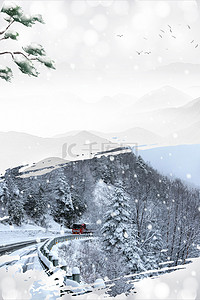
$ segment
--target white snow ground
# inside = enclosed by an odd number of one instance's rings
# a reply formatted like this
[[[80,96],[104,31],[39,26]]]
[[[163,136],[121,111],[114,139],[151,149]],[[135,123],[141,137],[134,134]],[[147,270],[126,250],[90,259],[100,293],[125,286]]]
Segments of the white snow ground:
[[[32,299],[38,300],[49,299],[59,299],[59,290],[53,277],[49,277],[45,272],[42,267],[39,261],[37,253],[37,246],[33,245],[16,251],[9,255],[5,255],[0,257],[0,299],[4,300],[17,299],[15,300]]]
[[[192,263],[185,265],[183,269],[177,270],[171,273],[165,274],[158,277],[153,278],[147,278],[138,282],[134,282],[135,288],[132,295],[127,296],[123,294],[116,297],[105,297],[103,291],[99,291],[86,295],[79,296],[78,300],[79,299],[83,300],[100,300],[104,299],[123,300],[159,300],[163,299],[178,300],[200,300],[200,258],[195,258],[197,259],[192,259]],[[63,297],[62,299],[72,299],[67,297],[65,298]]]

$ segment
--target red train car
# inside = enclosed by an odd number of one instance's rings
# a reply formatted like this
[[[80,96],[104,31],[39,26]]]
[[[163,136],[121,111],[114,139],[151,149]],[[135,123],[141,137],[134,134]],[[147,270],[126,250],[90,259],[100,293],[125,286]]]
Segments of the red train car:
[[[73,224],[72,230],[72,234],[82,234],[93,233],[89,230],[88,230],[85,223],[81,224]]]

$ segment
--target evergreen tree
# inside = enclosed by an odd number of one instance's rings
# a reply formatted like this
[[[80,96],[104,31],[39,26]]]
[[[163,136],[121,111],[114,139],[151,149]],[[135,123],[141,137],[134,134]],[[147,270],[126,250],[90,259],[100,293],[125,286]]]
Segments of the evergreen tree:
[[[131,225],[130,207],[129,204],[130,199],[129,197],[122,187],[121,182],[114,187],[112,195],[112,202],[109,207],[104,216],[103,225],[101,230],[102,234],[102,241],[104,250],[110,258],[112,262],[116,261],[116,263],[120,264],[120,270],[117,271],[121,272],[124,268],[124,272],[143,271],[144,267],[140,257],[141,253],[141,249],[139,252],[138,244],[135,233]],[[116,265],[111,267],[115,274],[115,275],[120,276],[116,274],[117,267]]]
[[[13,223],[17,225],[21,225],[21,224],[24,219],[24,215],[25,213],[23,207],[23,198],[15,182],[15,176],[12,174],[15,174],[17,168],[15,169],[8,169],[5,174],[5,184],[6,184],[4,189],[5,193],[5,203],[6,209],[8,213],[9,218],[9,222],[12,224]]]
[[[67,182],[65,177],[59,177],[56,183],[56,188],[54,192],[55,200],[56,200],[53,214],[56,221],[67,226],[70,226],[73,218],[74,209],[71,196],[70,188]]]

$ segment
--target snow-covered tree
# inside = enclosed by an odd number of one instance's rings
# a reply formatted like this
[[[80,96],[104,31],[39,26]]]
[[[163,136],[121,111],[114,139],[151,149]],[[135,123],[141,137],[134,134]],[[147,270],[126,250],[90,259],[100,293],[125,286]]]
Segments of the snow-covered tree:
[[[101,230],[102,234],[102,241],[104,250],[107,254],[111,262],[110,267],[111,267],[110,272],[111,276],[119,276],[122,271],[127,273],[137,271],[144,271],[144,267],[140,256],[142,253],[138,246],[138,242],[136,238],[136,228],[134,228],[131,221],[130,208],[129,203],[130,199],[128,195],[124,190],[120,182],[114,187],[114,191],[112,193],[112,202],[109,206],[107,211],[105,211],[103,221],[103,225]],[[116,266],[120,264],[120,269]]]
[[[30,76],[37,77],[39,74],[36,67],[34,63],[38,62],[51,69],[55,69],[54,61],[47,57],[46,58],[46,53],[42,45],[36,43],[32,43],[24,47],[20,50],[16,51],[11,51],[7,50],[3,51],[0,51],[0,55],[10,55],[12,60],[18,67],[21,72]],[[15,31],[10,29],[14,23],[19,23],[27,27],[31,27],[33,25],[37,22],[44,24],[44,22],[41,15],[31,15],[25,14],[21,7],[14,3],[9,2],[5,2],[0,12],[1,14],[5,15],[4,20],[8,23],[3,30],[0,31],[0,41],[4,41],[9,39],[15,41],[19,38],[19,33]],[[10,82],[13,75],[13,73],[10,67],[0,66],[0,78]]]
[[[56,221],[65,225],[70,226],[73,218],[74,209],[72,201],[70,189],[69,185],[66,180],[66,179],[63,174],[63,177],[59,177],[56,183],[56,187],[54,191],[55,203],[54,210],[53,214]]]
[[[4,203],[6,211],[9,217],[9,221],[11,224],[13,223],[17,225],[21,225],[25,214],[23,206],[23,198],[15,182],[15,178],[13,177],[12,170],[8,169],[5,175],[4,197]]]

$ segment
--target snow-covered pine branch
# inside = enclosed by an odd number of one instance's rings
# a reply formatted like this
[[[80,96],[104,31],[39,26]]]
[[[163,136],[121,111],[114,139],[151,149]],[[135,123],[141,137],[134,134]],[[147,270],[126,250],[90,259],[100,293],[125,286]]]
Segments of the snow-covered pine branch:
[[[4,38],[4,39],[8,39],[9,38],[14,40],[18,40],[17,39],[19,35],[19,33],[13,30],[9,30],[5,33]]]
[[[37,60],[42,64],[43,64],[48,68],[52,69],[56,69],[55,66],[55,62],[49,58],[47,57],[38,57]]]
[[[34,15],[24,14],[24,13],[21,7],[16,4],[12,2],[6,3],[8,2],[5,2],[1,10],[1,12],[7,14],[8,16],[4,19],[10,23],[16,21],[14,22],[18,22],[24,25],[25,26],[30,27],[36,23],[37,22],[44,24],[44,22],[42,16],[39,14]]]
[[[8,67],[6,67],[0,66],[0,78],[1,78],[7,81],[11,81],[11,79],[13,76],[12,70]]]
[[[32,62],[28,59],[24,57],[17,57],[13,59],[15,60],[14,61],[18,66],[21,72],[30,76],[32,76],[37,77],[39,73],[37,71]]]
[[[54,61],[46,57],[46,53],[42,45],[36,43],[32,43],[26,47],[22,47],[23,51],[12,51],[14,52],[8,51],[0,52],[0,55],[4,55],[9,54],[14,62],[18,66],[20,71],[25,74],[36,77],[40,74],[39,73],[33,63],[34,60],[39,62],[45,66],[51,69],[55,69],[55,65]],[[0,35],[2,35],[2,38],[0,38],[0,41],[8,39],[17,40],[19,33],[13,30],[8,30],[13,23],[16,22],[20,23],[27,27],[30,27],[37,22],[44,24],[43,17],[39,14],[33,15],[25,14],[20,6],[12,2],[5,2],[0,12],[6,15],[5,20],[9,23],[4,30],[0,31]],[[10,82],[13,76],[11,68],[7,67],[2,67],[0,70],[0,78]]]
[[[38,56],[45,56],[46,54],[44,49],[42,45],[34,43],[31,43],[31,44],[25,47],[22,47],[25,52],[29,55]]]

